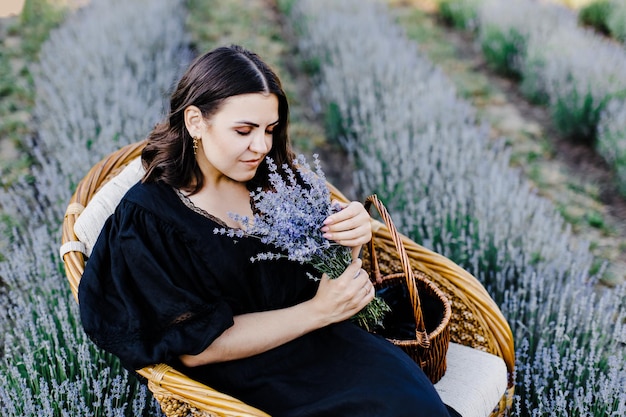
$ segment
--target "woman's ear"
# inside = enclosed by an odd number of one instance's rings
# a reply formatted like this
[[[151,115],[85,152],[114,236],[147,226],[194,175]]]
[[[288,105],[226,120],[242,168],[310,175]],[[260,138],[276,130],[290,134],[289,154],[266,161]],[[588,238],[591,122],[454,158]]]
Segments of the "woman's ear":
[[[201,137],[204,126],[204,118],[199,108],[193,105],[191,105],[184,109],[184,119],[185,125],[191,137]]]

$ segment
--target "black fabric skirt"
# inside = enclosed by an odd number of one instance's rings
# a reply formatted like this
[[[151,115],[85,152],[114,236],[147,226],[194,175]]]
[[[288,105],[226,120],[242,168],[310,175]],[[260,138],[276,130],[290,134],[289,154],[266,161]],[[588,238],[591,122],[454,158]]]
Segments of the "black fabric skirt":
[[[245,359],[180,370],[192,378],[231,395],[276,417],[352,416],[365,417],[431,417],[455,415],[450,413],[439,397],[432,384],[419,367],[400,349],[383,338],[369,333],[348,322],[344,322],[320,329],[270,351]]]

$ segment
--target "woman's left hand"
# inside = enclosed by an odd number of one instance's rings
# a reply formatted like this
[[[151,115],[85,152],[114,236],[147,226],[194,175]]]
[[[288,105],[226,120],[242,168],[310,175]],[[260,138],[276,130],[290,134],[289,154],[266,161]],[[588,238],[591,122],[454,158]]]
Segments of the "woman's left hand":
[[[326,218],[322,228],[323,236],[328,239],[336,242],[341,245],[350,247],[355,249],[352,256],[356,257],[362,245],[370,241],[372,237],[372,233],[369,213],[368,213],[360,202],[340,203],[333,200],[333,204],[340,206],[341,210]]]

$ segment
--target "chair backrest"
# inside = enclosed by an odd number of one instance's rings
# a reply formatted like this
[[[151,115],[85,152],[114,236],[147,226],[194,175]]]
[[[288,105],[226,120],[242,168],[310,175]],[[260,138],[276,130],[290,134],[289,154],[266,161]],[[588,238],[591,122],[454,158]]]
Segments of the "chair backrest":
[[[62,235],[61,256],[65,265],[66,273],[73,295],[77,300],[78,286],[83,273],[89,251],[86,245],[76,234],[74,229],[78,218],[83,212],[96,193],[110,180],[120,173],[129,163],[139,157],[146,141],[142,141],[126,146],[111,154],[93,166],[83,179],[79,183],[76,190],[69,203],[65,214],[62,229]]]

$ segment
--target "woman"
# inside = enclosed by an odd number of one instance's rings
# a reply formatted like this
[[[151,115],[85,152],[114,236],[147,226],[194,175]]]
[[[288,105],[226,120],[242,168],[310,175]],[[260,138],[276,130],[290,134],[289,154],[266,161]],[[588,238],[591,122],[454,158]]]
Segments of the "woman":
[[[338,279],[315,282],[307,277],[310,267],[285,260],[251,263],[250,257],[269,248],[253,238],[234,239],[212,233],[215,227],[241,227],[228,214],[253,215],[249,190],[269,186],[266,157],[271,157],[280,166],[294,160],[288,138],[288,105],[278,77],[257,55],[235,46],[218,48],[194,60],[172,95],[169,117],[152,131],[141,157],[147,174],[127,193],[103,229],[86,266],[79,289],[81,317],[86,333],[101,347],[117,355],[128,369],[137,369],[153,363],[166,362],[191,377],[276,416],[448,416],[448,412],[423,372],[399,349],[378,336],[372,335],[346,321],[374,298],[374,288],[356,255],[371,236],[369,216],[361,204],[353,202],[326,219],[323,229],[326,238],[353,249],[355,260]]]

